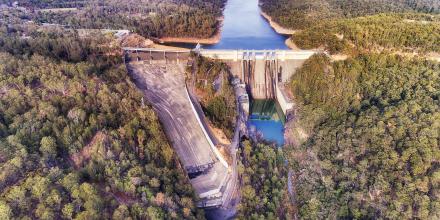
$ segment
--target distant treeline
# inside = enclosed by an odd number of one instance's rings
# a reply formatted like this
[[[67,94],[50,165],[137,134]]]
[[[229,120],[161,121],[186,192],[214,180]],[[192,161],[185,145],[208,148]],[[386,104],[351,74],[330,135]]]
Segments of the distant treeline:
[[[434,0],[407,1],[383,0],[361,0],[351,1],[329,0],[312,0],[308,1],[288,0],[262,0],[262,9],[272,16],[274,20],[286,27],[300,30],[290,38],[300,49],[309,49],[322,47],[332,53],[350,53],[358,51],[372,51],[391,50],[405,52],[409,51],[421,53],[430,52],[439,52],[440,32],[440,15],[436,15],[440,10],[440,1]]]
[[[226,0],[211,0],[207,1],[197,0],[184,0],[180,1],[166,0],[141,0],[119,1],[115,0],[101,1],[88,0],[74,3],[70,1],[63,0],[51,1],[36,1],[20,0],[18,5],[23,6],[29,9],[31,13],[26,16],[35,21],[43,23],[52,23],[66,25],[72,28],[101,29],[127,29],[147,37],[198,37],[205,38],[213,36],[216,32],[219,24],[218,17],[222,16],[222,10]],[[38,9],[53,8],[64,8],[66,7],[75,7],[79,10],[61,11],[63,10],[43,11],[38,11]]]
[[[341,0],[266,0],[260,0],[262,9],[275,19],[275,21],[284,26],[295,29],[303,29],[315,24],[329,19],[342,18],[352,18],[362,16],[372,15],[380,13],[400,12],[398,13],[407,12],[440,13],[440,1],[436,0],[353,0],[349,1]]]

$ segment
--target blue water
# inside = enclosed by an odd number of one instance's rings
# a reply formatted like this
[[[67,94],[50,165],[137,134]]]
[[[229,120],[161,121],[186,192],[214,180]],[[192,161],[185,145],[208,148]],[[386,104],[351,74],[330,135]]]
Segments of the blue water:
[[[255,135],[253,126],[260,135],[262,135],[262,138],[268,141],[276,142],[278,146],[282,146],[284,143],[284,121],[285,117],[277,101],[272,99],[252,99],[250,108],[251,112],[248,122],[248,127],[250,130],[251,135]]]
[[[280,121],[272,120],[268,120],[252,119],[252,116],[247,123],[251,126],[254,125],[258,131],[262,133],[264,139],[268,141],[275,142],[278,146],[282,146],[284,143],[284,126],[282,122]]]
[[[258,0],[228,0],[224,12],[224,20],[221,33],[221,38],[220,42],[214,45],[202,45],[202,48],[209,49],[289,49],[285,44],[286,36],[280,35],[274,31],[265,18],[262,17],[260,13],[260,9],[258,5]],[[190,48],[195,48],[194,44],[173,43],[172,45]]]

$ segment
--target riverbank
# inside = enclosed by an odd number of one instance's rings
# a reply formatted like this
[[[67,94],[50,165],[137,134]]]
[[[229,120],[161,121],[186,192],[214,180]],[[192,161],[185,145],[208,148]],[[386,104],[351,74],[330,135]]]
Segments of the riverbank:
[[[301,49],[289,38],[288,37],[285,41],[285,43],[291,50],[296,51],[301,51]]]
[[[148,39],[137,34],[129,34],[119,39],[117,39],[117,44],[121,46],[122,47],[135,47],[148,48],[152,48],[166,50],[175,50],[184,51],[188,51],[191,49],[181,47],[171,46],[159,44],[150,39]]]
[[[268,21],[270,25],[278,34],[285,35],[291,35],[295,33],[297,31],[295,30],[283,27],[279,24],[274,21],[273,21],[272,17],[265,13],[266,12],[261,11],[260,14]]]
[[[211,45],[219,43],[221,38],[221,34],[223,23],[224,18],[220,17],[218,20],[219,22],[217,30],[215,34],[211,37],[207,38],[187,37],[163,37],[158,39],[161,44],[166,43],[187,43],[196,44],[198,43],[207,45]]]

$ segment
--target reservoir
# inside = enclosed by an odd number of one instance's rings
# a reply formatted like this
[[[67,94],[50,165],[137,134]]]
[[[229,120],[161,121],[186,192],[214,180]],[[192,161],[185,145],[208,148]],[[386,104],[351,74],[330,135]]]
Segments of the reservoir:
[[[204,46],[204,48],[215,49],[289,49],[285,44],[286,36],[277,34],[269,24],[265,18],[261,16],[258,4],[258,0],[228,0],[224,12],[224,20],[221,35],[221,39],[219,43],[211,46]]]
[[[221,38],[219,43],[212,45],[202,45],[202,48],[209,49],[269,49],[290,49],[284,44],[287,37],[276,33],[265,18],[261,16],[258,4],[258,0],[228,0],[225,7],[223,15],[224,15],[224,20],[221,29]],[[178,43],[170,43],[169,45],[184,47],[189,48],[194,48],[196,44]]]

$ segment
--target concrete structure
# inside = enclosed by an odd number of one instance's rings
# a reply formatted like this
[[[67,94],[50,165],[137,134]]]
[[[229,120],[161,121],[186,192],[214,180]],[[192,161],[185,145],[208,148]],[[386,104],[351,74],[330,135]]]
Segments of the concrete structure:
[[[199,55],[221,60],[229,65],[232,73],[235,77],[232,82],[236,98],[237,108],[239,112],[233,139],[229,148],[232,158],[231,165],[226,162],[215,146],[216,141],[205,122],[204,116],[193,94],[186,88],[185,79],[185,68],[192,63],[189,55],[194,51],[184,50],[164,50],[145,48],[124,48],[124,61],[131,77],[139,89],[143,91],[144,95],[154,107],[164,127],[166,133],[190,179],[192,185],[201,201],[196,205],[200,207],[221,207],[217,210],[229,210],[236,205],[237,200],[238,178],[236,167],[236,154],[241,135],[247,134],[246,122],[250,112],[249,97],[265,99],[270,98],[277,99],[285,115],[294,105],[285,94],[284,85],[301,65],[307,59],[315,53],[311,51],[298,52],[288,51],[259,51],[219,50],[196,50]]]
[[[253,99],[276,99],[280,105],[285,115],[293,108],[293,103],[286,94],[285,85],[296,71],[311,56],[317,52],[313,51],[302,51],[280,50],[253,50],[249,51],[239,50],[202,50],[198,53],[203,56],[215,59],[219,59],[226,63],[230,66],[232,74],[236,76],[246,84],[246,89]]]
[[[248,94],[254,99],[276,99],[280,105],[285,115],[293,106],[293,102],[286,96],[286,92],[284,86],[300,66],[311,56],[317,52],[313,51],[272,50],[214,50],[198,49],[194,51],[202,56],[214,59],[219,59],[226,63],[230,66],[232,74],[239,78],[243,82],[245,83]],[[157,62],[176,63],[184,62],[189,56],[191,51],[183,50],[167,50],[169,51],[145,48],[124,48],[127,59],[138,61],[142,60],[152,64]]]
[[[235,183],[231,180],[232,175],[230,166],[223,158],[214,145],[204,125],[191,100],[185,85],[185,72],[186,63],[169,63],[164,61],[160,63],[149,64],[149,61],[137,61],[127,62],[127,67],[129,74],[138,88],[142,90],[145,96],[156,111],[169,139],[190,179],[192,185],[201,201],[198,205],[204,207],[221,206],[228,195],[224,193],[231,191],[230,187],[235,187]]]

